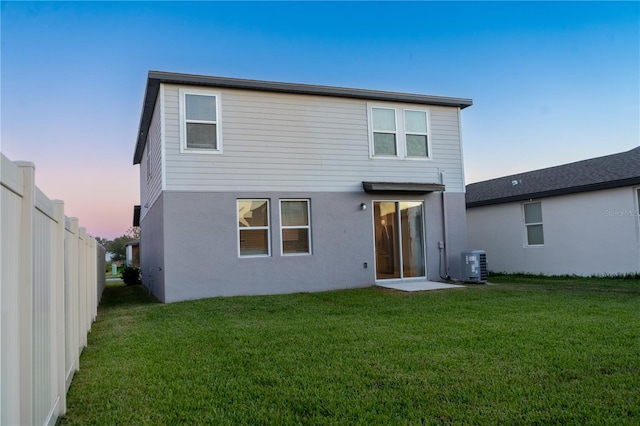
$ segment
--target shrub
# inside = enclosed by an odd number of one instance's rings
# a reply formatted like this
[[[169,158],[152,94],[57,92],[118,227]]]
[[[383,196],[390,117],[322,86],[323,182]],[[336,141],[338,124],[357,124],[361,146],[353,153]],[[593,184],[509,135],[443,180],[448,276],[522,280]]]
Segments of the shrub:
[[[121,275],[120,275],[126,286],[136,285],[141,283],[140,276],[140,269],[136,267],[127,266],[122,269]]]

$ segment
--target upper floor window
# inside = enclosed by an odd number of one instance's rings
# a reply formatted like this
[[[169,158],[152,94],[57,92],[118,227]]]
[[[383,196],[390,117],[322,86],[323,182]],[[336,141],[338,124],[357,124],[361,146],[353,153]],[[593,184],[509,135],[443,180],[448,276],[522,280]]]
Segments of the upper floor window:
[[[408,109],[370,106],[370,148],[372,157],[387,157],[422,159],[430,158],[429,121],[428,110]]]
[[[406,155],[409,157],[429,157],[428,143],[427,116],[426,111],[404,110],[404,119],[406,143]]]
[[[526,236],[526,244],[529,246],[540,245],[544,244],[542,217],[541,202],[532,202],[523,204]]]
[[[205,90],[180,90],[181,144],[181,152],[222,153],[222,148],[221,129],[219,117],[220,115],[220,94],[218,93]]]
[[[386,108],[372,108],[371,112],[373,135],[373,147],[374,155],[397,155],[397,136],[395,110]]]

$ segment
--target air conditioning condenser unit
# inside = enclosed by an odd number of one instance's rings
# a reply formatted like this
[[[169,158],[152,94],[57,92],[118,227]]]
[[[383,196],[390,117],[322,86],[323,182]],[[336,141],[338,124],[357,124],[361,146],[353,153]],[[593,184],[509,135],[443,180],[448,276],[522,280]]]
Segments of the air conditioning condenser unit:
[[[461,253],[463,281],[473,283],[487,283],[488,274],[486,258],[486,252],[482,250],[466,250]]]

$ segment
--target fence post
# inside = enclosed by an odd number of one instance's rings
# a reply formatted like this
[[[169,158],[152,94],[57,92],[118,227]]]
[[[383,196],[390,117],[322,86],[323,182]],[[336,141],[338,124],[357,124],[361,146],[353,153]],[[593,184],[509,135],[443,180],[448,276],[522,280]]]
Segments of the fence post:
[[[91,307],[91,323],[95,322],[97,315],[97,310],[98,300],[97,296],[98,292],[97,263],[97,246],[96,241],[92,236],[89,240],[89,261],[90,271]]]
[[[54,336],[56,344],[55,364],[56,372],[55,380],[56,384],[55,389],[59,398],[59,402],[57,416],[65,415],[66,411],[66,390],[65,381],[66,365],[65,353],[66,347],[65,328],[65,297],[64,292],[65,286],[64,282],[65,250],[64,240],[65,236],[65,228],[64,201],[54,200],[56,225],[55,236],[55,257],[54,261],[55,267],[54,285],[55,303],[56,308],[55,317],[56,334]]]
[[[87,334],[88,330],[87,325],[87,297],[86,250],[86,241],[87,239],[86,228],[80,226],[79,231],[78,258],[78,309],[79,315],[78,320],[79,342],[79,353],[81,353],[87,343]]]
[[[0,309],[2,313],[0,317],[0,424],[19,424],[21,411],[20,386],[20,354],[19,297],[21,273],[19,266],[20,248],[22,242],[21,233],[23,182],[23,172],[12,162],[0,153],[0,169],[1,193],[0,208],[2,212],[0,216],[1,229],[0,234]]]
[[[35,164],[28,162],[16,162],[15,164],[20,168],[23,174],[23,184],[21,232],[20,256],[19,265],[20,272],[18,301],[19,311],[19,335],[20,358],[19,362],[20,378],[20,424],[33,424],[33,294],[33,250],[34,222],[36,193],[35,186]]]
[[[79,368],[79,320],[79,296],[78,273],[79,269],[78,262],[78,243],[79,222],[77,218],[69,218],[69,227],[70,235],[67,246],[68,250],[68,266],[67,277],[69,281],[67,288],[66,301],[69,305],[67,309],[70,316],[68,332],[69,334],[68,338],[69,344],[67,348],[70,357],[72,357],[66,379],[66,388],[68,389],[74,374]]]

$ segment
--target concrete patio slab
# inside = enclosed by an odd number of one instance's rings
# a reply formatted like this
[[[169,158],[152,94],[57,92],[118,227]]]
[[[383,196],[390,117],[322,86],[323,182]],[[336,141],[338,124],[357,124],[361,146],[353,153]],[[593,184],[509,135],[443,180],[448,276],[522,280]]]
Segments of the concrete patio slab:
[[[412,281],[408,282],[382,283],[376,283],[376,286],[392,289],[409,292],[420,291],[435,290],[455,288],[465,288],[464,285],[444,283],[440,282],[424,281]]]

